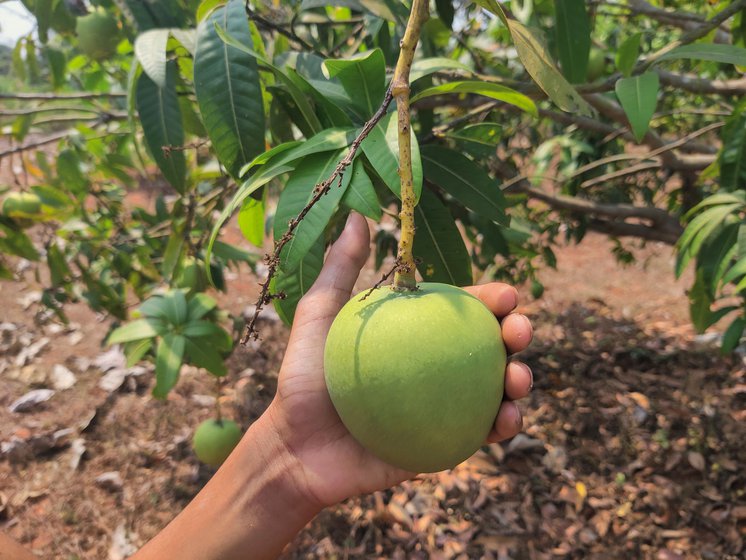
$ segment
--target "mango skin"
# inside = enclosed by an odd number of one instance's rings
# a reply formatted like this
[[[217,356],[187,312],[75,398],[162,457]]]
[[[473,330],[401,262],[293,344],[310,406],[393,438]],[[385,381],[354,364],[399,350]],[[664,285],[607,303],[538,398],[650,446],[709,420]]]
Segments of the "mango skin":
[[[240,441],[242,434],[240,427],[234,421],[226,419],[219,421],[215,419],[208,419],[200,424],[195,431],[192,442],[195,453],[200,461],[210,466],[217,467],[221,465]]]
[[[342,421],[358,442],[386,463],[414,472],[435,472],[453,467],[469,457],[482,446],[494,423],[503,395],[506,354],[498,321],[481,301],[460,288],[438,283],[421,283],[416,292],[397,292],[388,287],[379,288],[361,302],[362,294],[356,295],[345,305],[332,324],[325,346],[324,363],[326,384],[332,401]]]

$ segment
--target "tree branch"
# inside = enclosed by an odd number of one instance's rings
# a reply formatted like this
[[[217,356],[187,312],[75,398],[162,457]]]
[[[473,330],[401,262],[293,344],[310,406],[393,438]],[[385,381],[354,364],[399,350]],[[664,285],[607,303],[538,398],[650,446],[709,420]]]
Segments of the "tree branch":
[[[656,21],[688,31],[693,31],[708,23],[705,19],[698,15],[685,12],[681,12],[671,11],[656,7],[644,0],[627,0],[628,8],[635,14],[644,15]],[[730,43],[730,34],[724,30],[718,29],[715,36],[715,43]]]
[[[44,101],[65,100],[92,100],[102,98],[122,98],[126,97],[126,93],[109,92],[93,93],[69,93],[65,94],[47,93],[16,93],[14,94],[0,93],[0,99],[19,100],[40,100]]]

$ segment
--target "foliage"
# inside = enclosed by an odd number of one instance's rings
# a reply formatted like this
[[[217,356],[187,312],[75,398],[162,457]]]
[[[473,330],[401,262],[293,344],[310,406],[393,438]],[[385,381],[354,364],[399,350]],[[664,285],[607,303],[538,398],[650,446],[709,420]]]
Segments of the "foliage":
[[[20,39],[8,58],[16,80],[30,96],[7,94],[0,118],[16,145],[0,154],[24,168],[21,188],[40,197],[40,210],[26,216],[0,215],[0,276],[13,277],[10,255],[27,259],[49,270],[43,302],[64,319],[64,303],[81,300],[121,321],[131,320],[134,305],[145,316],[116,330],[109,341],[118,342],[128,328],[148,336],[127,342],[129,355],[156,361],[159,397],[167,393],[185,360],[220,375],[222,354],[197,356],[200,345],[184,333],[185,323],[169,319],[155,329],[153,310],[168,301],[201,302],[208,275],[219,289],[226,267],[256,262],[267,231],[279,239],[349,148],[363,125],[382,104],[409,10],[397,0],[256,3],[185,0],[92,0],[89,11],[114,15],[121,39],[113,52],[83,54],[75,23],[86,15],[79,2],[23,0],[38,22],[36,33]],[[724,313],[711,307],[720,297],[739,296],[733,308],[741,313],[726,333],[725,349],[735,346],[744,325],[744,212],[746,113],[734,100],[746,92],[738,73],[745,65],[743,0],[702,3],[682,0],[666,11],[649,4],[565,1],[451,3],[436,1],[412,70],[414,180],[418,195],[416,253],[422,278],[459,284],[472,283],[474,275],[531,282],[533,294],[541,296],[540,266],[554,266],[553,245],[565,239],[578,241],[591,229],[617,239],[617,255],[630,258],[619,237],[679,244],[678,274],[692,261],[698,270],[691,294],[694,324],[704,329]],[[399,191],[396,119],[389,114],[375,125],[339,182],[309,211],[283,252],[272,289],[287,296],[274,302],[282,318],[291,322],[297,302],[319,273],[325,246],[337,235],[346,213],[353,209],[380,223],[374,241],[379,268],[395,251],[394,229]],[[254,252],[248,252],[219,240],[222,229],[233,215]],[[198,320],[217,326],[221,314],[214,312]],[[132,194],[139,189],[152,195],[145,203]],[[238,330],[243,318],[232,316]]]

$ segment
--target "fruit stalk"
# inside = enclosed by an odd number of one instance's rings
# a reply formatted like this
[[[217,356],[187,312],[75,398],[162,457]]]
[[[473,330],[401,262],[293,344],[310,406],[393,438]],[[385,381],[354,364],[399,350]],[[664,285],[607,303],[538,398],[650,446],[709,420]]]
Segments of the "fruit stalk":
[[[394,289],[403,291],[416,289],[415,264],[412,251],[415,233],[414,212],[416,201],[413,180],[411,152],[410,93],[409,76],[422,26],[428,17],[428,0],[413,0],[410,16],[400,45],[401,49],[392,81],[391,90],[397,104],[398,126],[399,170],[402,204],[400,213],[401,233],[397,255],[397,271],[394,278]]]

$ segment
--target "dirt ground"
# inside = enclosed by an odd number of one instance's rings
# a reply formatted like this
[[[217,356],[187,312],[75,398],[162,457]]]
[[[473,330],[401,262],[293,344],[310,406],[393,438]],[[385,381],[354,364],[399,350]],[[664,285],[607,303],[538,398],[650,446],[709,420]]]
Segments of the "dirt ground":
[[[647,558],[659,560],[741,558],[746,551],[746,454],[743,443],[746,414],[746,374],[740,356],[722,357],[694,334],[687,320],[686,281],[673,281],[671,248],[653,244],[637,251],[638,263],[624,268],[615,263],[607,240],[591,234],[580,246],[558,250],[558,271],[544,271],[545,296],[534,302],[523,288],[521,309],[536,325],[535,341],[522,357],[535,371],[535,391],[522,403],[526,432],[504,444],[487,446],[455,470],[421,477],[385,492],[354,498],[321,513],[286,550],[286,558]],[[203,372],[188,367],[166,403],[151,398],[152,372],[124,370],[118,354],[101,345],[107,323],[81,306],[70,306],[71,326],[65,327],[37,314],[38,287],[29,270],[21,283],[0,282],[0,528],[33,550],[40,558],[123,559],[152,537],[199,491],[212,473],[197,463],[188,443],[193,427],[212,413],[214,385]],[[233,358],[221,398],[227,411],[246,428],[264,409],[272,397],[288,331],[271,317],[262,324],[263,343],[253,351],[241,348]],[[59,366],[72,372],[76,383],[28,412],[11,413],[7,406],[30,390],[48,388],[66,377]],[[252,304],[257,279],[247,270],[230,277],[230,290],[221,300],[236,310]],[[361,289],[376,276],[368,269],[359,284]]]

